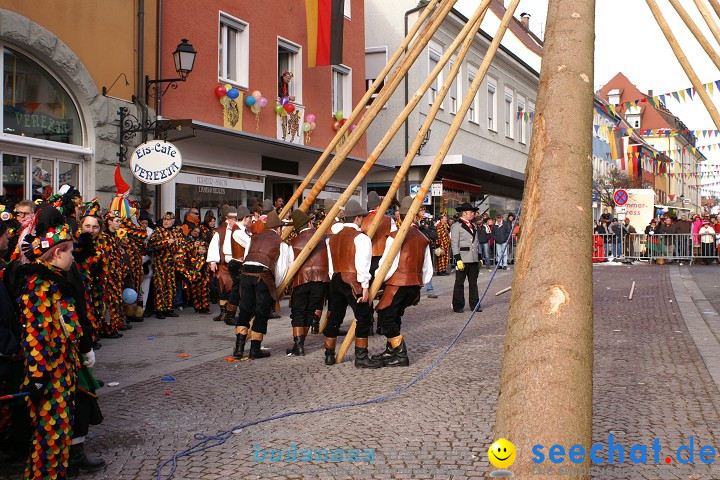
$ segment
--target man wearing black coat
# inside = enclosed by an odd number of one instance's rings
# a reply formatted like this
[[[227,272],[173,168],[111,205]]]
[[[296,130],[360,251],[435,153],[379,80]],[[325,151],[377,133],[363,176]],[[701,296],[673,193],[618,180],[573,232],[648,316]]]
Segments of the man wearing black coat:
[[[495,228],[493,230],[493,236],[495,243],[495,250],[496,264],[499,269],[507,270],[507,243],[512,232],[512,226],[506,219],[504,222],[502,215],[497,215],[496,218]]]

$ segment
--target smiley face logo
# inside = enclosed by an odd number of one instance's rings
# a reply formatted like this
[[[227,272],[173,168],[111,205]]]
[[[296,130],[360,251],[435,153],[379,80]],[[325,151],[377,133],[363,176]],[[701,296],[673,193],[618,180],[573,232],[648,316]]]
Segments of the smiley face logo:
[[[516,457],[516,450],[513,444],[509,441],[503,438],[500,438],[491,445],[488,451],[489,462],[496,467],[503,469],[512,465]]]

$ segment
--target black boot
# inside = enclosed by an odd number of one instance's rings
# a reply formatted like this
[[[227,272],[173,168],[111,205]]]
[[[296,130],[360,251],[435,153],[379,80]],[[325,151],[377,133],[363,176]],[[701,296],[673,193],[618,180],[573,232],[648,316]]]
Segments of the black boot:
[[[405,343],[403,338],[399,346],[392,349],[392,353],[391,357],[386,360],[383,360],[383,366],[390,367],[405,367],[409,366],[409,360],[407,351]]]
[[[372,355],[371,359],[375,360],[378,359],[384,361],[390,358],[393,354],[393,350],[389,342],[387,342],[385,351],[380,354]]]
[[[99,458],[88,457],[84,452],[84,443],[75,444],[70,446],[70,453],[68,467],[68,473],[72,475],[79,473],[80,470],[90,472],[99,470],[106,466],[106,462]]]
[[[261,340],[251,340],[251,346],[249,354],[249,359],[256,359],[265,358],[271,356],[270,352],[261,349]]]
[[[247,337],[247,335],[238,333],[236,336],[236,340],[235,347],[233,353],[233,357],[238,358],[242,358],[243,356],[245,346]]]
[[[311,330],[310,330],[312,334],[317,334],[319,333],[320,319],[316,316],[315,316],[312,321]]]
[[[223,320],[226,325],[233,326],[238,326],[237,322],[236,313],[237,309],[229,310],[231,309],[226,309],[225,314],[222,320]]]
[[[375,335],[374,324],[376,321],[374,317],[375,316],[371,317],[371,323],[370,327],[369,336],[373,336]],[[379,323],[378,324],[379,326]]]
[[[373,359],[369,356],[367,348],[355,347],[355,361],[354,363],[356,368],[381,368],[383,365],[383,361],[379,359]]]
[[[325,348],[325,365],[329,365],[330,366],[335,364],[335,353],[334,349]]]
[[[286,349],[287,356],[305,356],[304,347],[304,343],[305,337],[300,336],[296,336],[294,339],[294,344],[292,348]]]
[[[220,306],[220,314],[212,319],[214,320],[212,321],[220,321],[224,320],[226,309],[225,305],[221,305],[223,306]]]

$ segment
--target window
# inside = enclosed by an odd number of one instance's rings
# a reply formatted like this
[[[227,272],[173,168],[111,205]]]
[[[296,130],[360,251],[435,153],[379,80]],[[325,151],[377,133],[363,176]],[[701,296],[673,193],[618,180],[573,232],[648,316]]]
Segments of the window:
[[[339,66],[332,66],[332,113],[340,111],[345,115],[349,114],[352,110],[351,69],[341,65]]]
[[[348,19],[352,18],[351,17],[351,0],[344,0],[343,12],[345,17]]]
[[[377,47],[379,48],[366,49],[365,61],[366,65],[366,92],[372,84],[379,76],[387,61],[387,47]],[[384,85],[384,79],[375,92],[368,100],[367,105],[370,105],[378,95]]]
[[[302,51],[300,46],[287,40],[278,37],[278,97],[284,96],[282,90],[282,73],[286,71],[293,73],[292,79],[288,85],[288,89],[287,96],[294,97],[294,103],[302,103],[302,70],[300,52]]]
[[[442,54],[442,47],[434,42],[431,42],[429,48],[428,77],[438,65]],[[435,101],[440,85],[444,82],[442,69],[429,87],[429,104],[432,105]],[[443,108],[441,104],[440,108]]]
[[[608,100],[610,104],[615,105],[616,105],[620,103],[621,91],[618,89],[613,89],[608,92]]]
[[[218,76],[220,81],[228,83],[244,88],[248,88],[249,52],[249,25],[241,20],[232,17],[221,12],[219,23],[218,66]]]
[[[7,47],[3,52],[3,101],[4,109],[2,133],[69,144],[82,145],[82,127],[79,114],[72,99],[58,81],[41,66],[29,58]]]
[[[470,104],[468,112],[468,121],[474,123],[478,123],[478,98],[476,93],[474,100]],[[467,65],[467,90],[469,91],[471,86],[475,79],[477,70],[477,67],[471,65]]]
[[[449,93],[450,99],[450,114],[456,114],[457,110],[458,100],[459,97],[458,80],[459,77],[456,75],[451,84]],[[451,71],[455,62],[455,61],[453,58],[448,64]]]
[[[3,154],[2,159],[2,186],[8,202],[14,204],[22,200],[27,198],[26,191],[26,172],[27,158],[24,156],[8,154]]]
[[[496,90],[497,81],[488,77],[487,88],[487,107],[488,129],[497,132],[497,126],[496,121],[497,113]]]
[[[509,138],[513,138],[514,134],[513,121],[513,91],[507,87],[505,90],[504,114],[505,128],[505,136]]]
[[[525,131],[525,98],[519,95],[518,94],[517,101],[517,116],[516,127],[518,134],[518,141],[523,144],[527,143],[526,142]]]

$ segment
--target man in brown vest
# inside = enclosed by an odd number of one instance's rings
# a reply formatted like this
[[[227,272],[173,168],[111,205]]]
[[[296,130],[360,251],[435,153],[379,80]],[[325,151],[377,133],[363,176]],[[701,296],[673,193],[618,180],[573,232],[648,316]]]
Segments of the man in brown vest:
[[[345,208],[345,222],[327,241],[329,258],[330,288],[330,304],[332,308],[327,325],[324,330],[325,340],[325,365],[335,364],[335,346],[340,325],[344,318],[348,305],[353,311],[357,322],[355,345],[355,366],[359,368],[382,368],[382,360],[371,358],[368,354],[368,339],[372,326],[372,309],[369,303],[370,269],[372,246],[370,238],[361,231],[360,226],[367,212],[357,201],[349,200]]]
[[[239,211],[234,207],[228,207],[224,209],[226,220],[215,230],[209,246],[206,261],[210,266],[210,270],[217,275],[220,286],[219,304],[221,311],[220,315],[214,318],[215,321],[224,321],[228,324],[233,324],[236,309],[239,302],[239,277],[245,249],[249,240],[246,227],[251,217],[246,207],[241,207],[241,222],[238,223]]]
[[[381,258],[385,249],[386,241],[390,233],[397,230],[396,224],[392,218],[384,214],[377,230],[371,239],[372,243],[372,253],[370,273],[372,283]],[[368,214],[363,220],[361,227],[362,232],[367,234],[374,220],[377,213],[377,207],[381,205],[381,200],[376,191],[371,191],[368,195],[367,206],[369,210]],[[374,334],[373,329],[371,324],[370,336]],[[381,334],[381,328],[378,324],[378,334]]]
[[[318,310],[322,312],[324,299],[327,294],[330,280],[329,273],[329,262],[325,237],[315,247],[298,271],[293,281],[293,288],[290,302],[291,312],[290,316],[293,331],[294,343],[293,347],[286,350],[287,356],[304,356],[304,340],[311,326],[319,322]],[[297,257],[316,231],[313,217],[309,217],[299,209],[292,212],[293,227],[298,234],[291,242],[295,259]]]
[[[253,359],[269,357],[270,353],[261,349],[262,336],[267,333],[267,323],[274,302],[278,300],[277,287],[281,283],[294,259],[292,248],[281,240],[281,230],[284,225],[274,210],[267,215],[264,231],[252,236],[246,249],[242,271],[240,288],[243,292],[240,302],[236,332],[236,340],[233,357],[242,358],[248,333],[251,333],[251,345],[249,358]],[[255,317],[252,328],[252,332],[248,332],[251,318]]]
[[[395,256],[385,278],[385,288],[381,299],[376,308],[378,315],[378,322],[382,329],[383,334],[387,337],[386,351],[371,358],[382,360],[384,366],[410,366],[405,342],[400,332],[401,320],[406,308],[417,304],[420,298],[421,287],[425,285],[431,280],[433,273],[432,261],[428,238],[417,228],[417,224],[413,222],[402,244],[399,254]],[[411,221],[405,218],[413,201],[412,197],[407,196],[402,201],[400,211],[401,221]],[[390,249],[395,239],[397,230],[388,237],[382,259],[381,265],[387,260]]]

